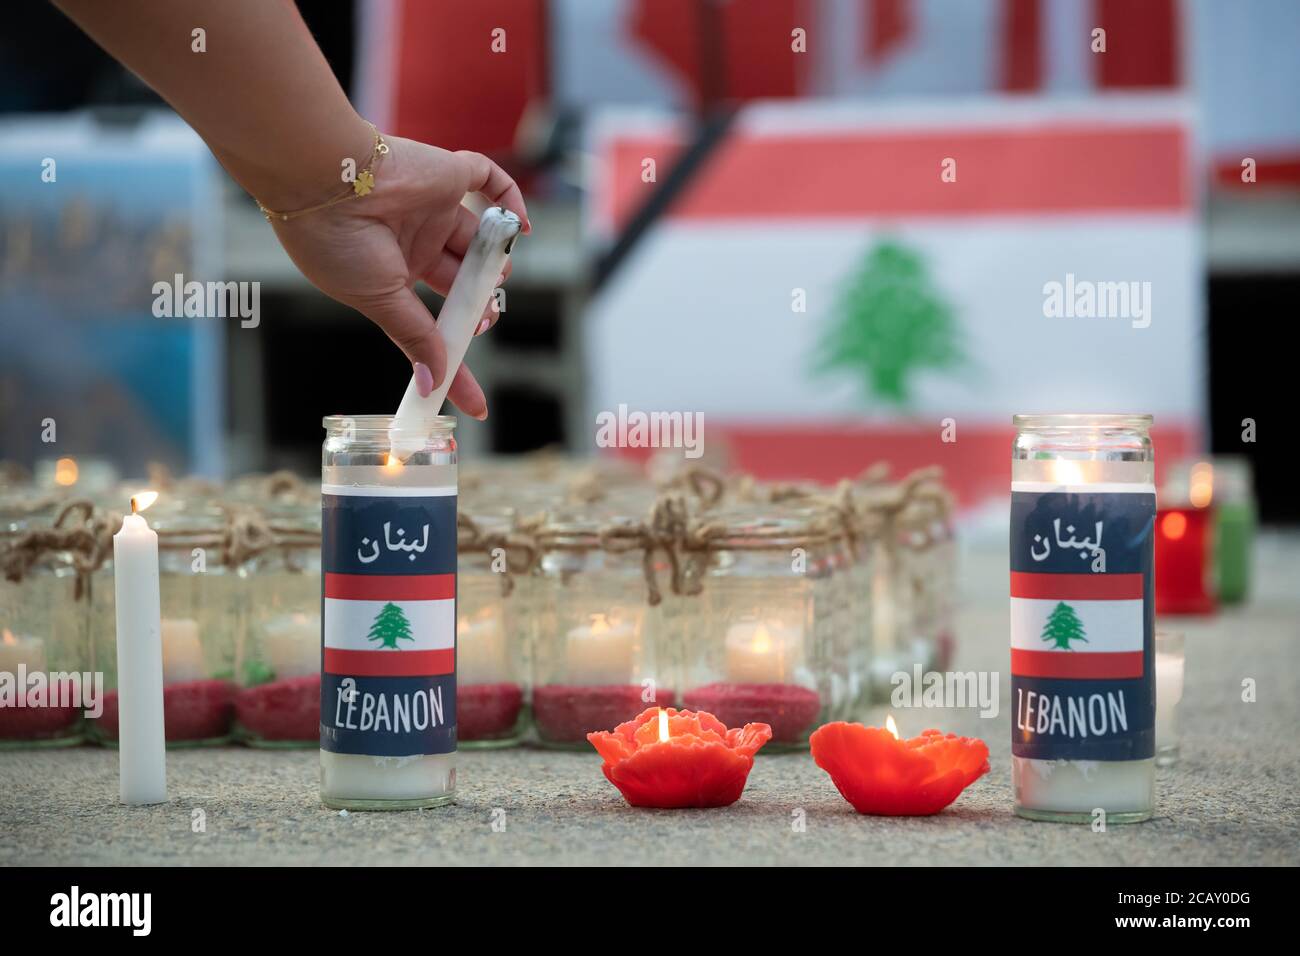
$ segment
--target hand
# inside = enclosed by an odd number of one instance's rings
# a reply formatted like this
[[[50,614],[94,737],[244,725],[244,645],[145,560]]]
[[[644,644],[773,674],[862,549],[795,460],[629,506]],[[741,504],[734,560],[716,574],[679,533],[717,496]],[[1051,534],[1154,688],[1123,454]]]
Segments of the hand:
[[[498,166],[479,153],[453,152],[409,140],[385,136],[389,151],[376,166],[375,186],[371,194],[273,225],[283,247],[303,274],[329,297],[354,308],[376,323],[411,360],[421,394],[426,395],[441,383],[446,373],[446,349],[433,317],[412,288],[420,279],[445,296],[478,227],[478,218],[460,203],[466,193],[475,192],[521,216],[525,234],[530,231],[524,202],[516,183]],[[481,421],[488,415],[485,396],[469,369],[461,365],[447,397],[464,412]],[[494,297],[485,309],[479,333],[491,327],[498,317]]]

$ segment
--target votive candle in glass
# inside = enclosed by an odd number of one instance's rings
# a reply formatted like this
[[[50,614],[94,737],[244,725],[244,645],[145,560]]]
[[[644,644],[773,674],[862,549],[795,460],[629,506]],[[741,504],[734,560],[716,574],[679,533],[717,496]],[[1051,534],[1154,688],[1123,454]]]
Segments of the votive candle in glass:
[[[1181,729],[1181,706],[1185,682],[1184,635],[1178,632],[1159,630],[1155,636],[1155,659],[1157,688],[1156,735],[1156,762],[1159,767],[1173,765],[1179,757]]]
[[[1011,620],[1012,764],[1016,814],[1035,820],[1090,823],[1104,816],[1106,823],[1138,822],[1152,816],[1154,797],[1155,717],[1154,607],[1152,575],[1155,490],[1149,415],[1016,415],[1012,463],[1011,526]]]
[[[454,800],[457,715],[455,668],[455,608],[457,555],[455,418],[440,416],[423,421],[417,433],[404,421],[401,442],[404,460],[391,455],[390,416],[327,416],[322,462],[322,553],[323,599],[320,720],[321,800],[333,809],[374,810],[435,807]]]

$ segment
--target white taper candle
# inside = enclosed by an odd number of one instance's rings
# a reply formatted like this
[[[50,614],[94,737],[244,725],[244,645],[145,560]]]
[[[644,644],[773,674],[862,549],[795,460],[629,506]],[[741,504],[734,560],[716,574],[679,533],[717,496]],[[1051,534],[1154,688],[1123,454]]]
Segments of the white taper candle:
[[[114,536],[114,562],[119,723],[120,800],[127,805],[145,805],[166,802],[165,745],[158,538],[138,511],[152,502],[156,495],[132,497],[132,513],[124,518],[121,530]]]

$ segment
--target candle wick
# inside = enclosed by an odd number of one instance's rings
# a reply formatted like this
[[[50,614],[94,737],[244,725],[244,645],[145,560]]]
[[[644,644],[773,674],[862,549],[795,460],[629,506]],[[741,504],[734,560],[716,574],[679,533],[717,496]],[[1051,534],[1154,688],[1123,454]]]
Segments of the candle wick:
[[[134,515],[138,514],[137,499],[134,495],[130,499],[131,514]]]

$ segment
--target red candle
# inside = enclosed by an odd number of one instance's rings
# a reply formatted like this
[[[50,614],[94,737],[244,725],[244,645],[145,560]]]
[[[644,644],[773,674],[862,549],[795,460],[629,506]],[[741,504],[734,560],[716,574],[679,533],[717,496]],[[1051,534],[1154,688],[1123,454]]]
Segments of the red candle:
[[[604,759],[603,772],[632,806],[661,808],[718,807],[730,805],[740,798],[753,763],[753,755],[773,736],[767,724],[747,724],[743,728],[729,729],[712,714],[654,707],[643,711],[637,718],[619,725],[613,732],[589,733],[587,738]]]
[[[1154,583],[1157,614],[1211,614],[1216,608],[1212,577],[1212,539],[1213,517],[1212,508],[1170,507],[1157,510],[1154,555]]]
[[[826,724],[813,733],[809,742],[815,763],[829,774],[840,793],[859,813],[877,815],[932,815],[950,805],[965,788],[989,770],[987,745],[981,740],[926,730],[919,736],[905,741],[899,738],[891,716],[887,728],[870,727],[855,723],[837,722]]]
[[[533,688],[533,718],[540,738],[544,743],[567,744],[581,743],[589,734],[633,719],[641,712],[647,702],[642,699],[646,689],[638,684],[599,685],[595,686],[549,684]],[[656,703],[671,707],[676,701],[675,691],[659,688],[655,696]]]

